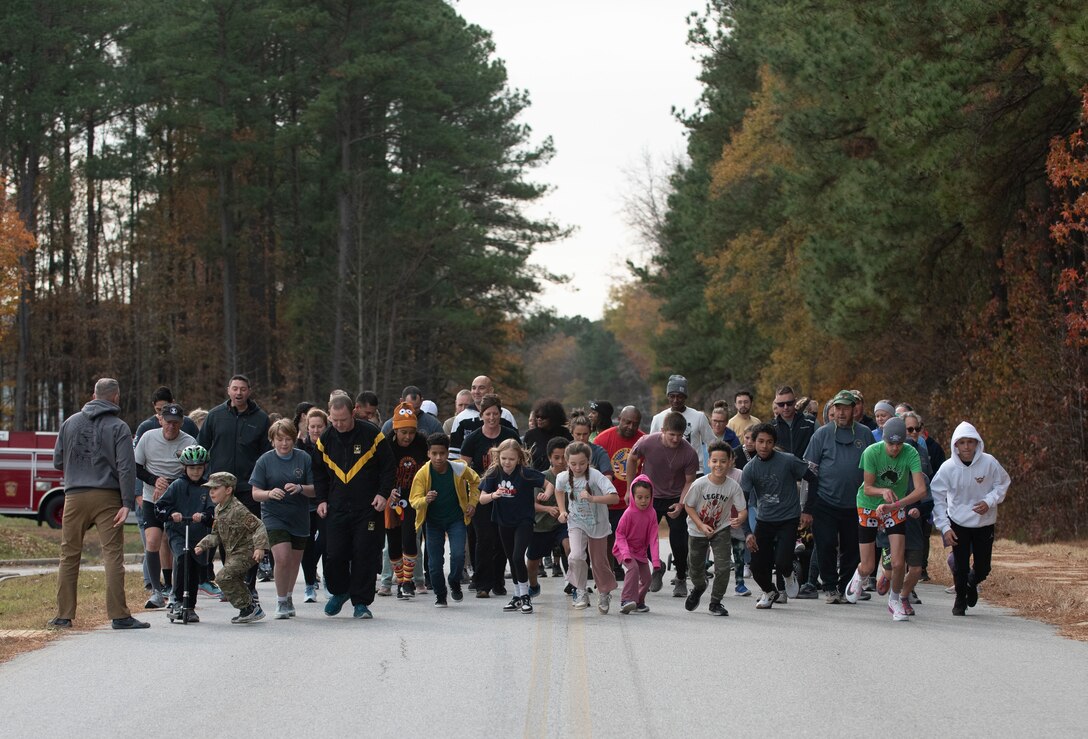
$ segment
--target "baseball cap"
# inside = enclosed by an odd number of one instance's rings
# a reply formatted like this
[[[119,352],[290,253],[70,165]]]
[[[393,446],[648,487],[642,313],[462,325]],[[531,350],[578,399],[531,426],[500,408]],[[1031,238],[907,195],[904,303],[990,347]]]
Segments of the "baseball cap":
[[[171,403],[162,407],[161,416],[163,420],[181,421],[184,417],[184,412],[181,406],[175,403]]]
[[[831,402],[832,405],[848,405],[852,406],[856,404],[856,396],[848,390],[843,389],[834,396]]]
[[[900,418],[896,417],[888,420],[884,425],[882,431],[882,437],[884,441],[895,444],[900,444],[904,442],[906,438],[906,429],[905,422]]]
[[[438,413],[438,409],[437,405],[434,401],[430,400],[424,400],[421,404],[421,412],[430,414],[437,417]]]
[[[209,476],[208,481],[202,486],[211,488],[220,487],[229,487],[234,488],[237,483],[237,479],[234,474],[227,472],[215,472]]]

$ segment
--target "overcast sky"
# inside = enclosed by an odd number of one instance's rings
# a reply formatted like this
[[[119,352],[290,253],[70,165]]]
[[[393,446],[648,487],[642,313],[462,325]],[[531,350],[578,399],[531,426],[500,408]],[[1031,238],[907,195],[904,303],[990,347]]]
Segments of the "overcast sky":
[[[611,282],[626,276],[625,260],[638,245],[622,213],[624,196],[634,187],[627,172],[640,169],[645,153],[659,163],[681,156],[685,147],[683,128],[671,115],[671,106],[691,110],[699,93],[698,66],[686,41],[688,13],[704,8],[702,1],[682,0],[454,0],[453,5],[464,18],[492,32],[498,57],[505,62],[511,87],[528,90],[532,104],[522,119],[532,127],[534,142],[552,135],[557,153],[550,165],[534,172],[534,179],[554,186],[554,191],[531,213],[548,215],[576,231],[561,243],[539,247],[533,261],[573,277],[569,285],[545,285],[538,302],[563,314],[600,318]]]

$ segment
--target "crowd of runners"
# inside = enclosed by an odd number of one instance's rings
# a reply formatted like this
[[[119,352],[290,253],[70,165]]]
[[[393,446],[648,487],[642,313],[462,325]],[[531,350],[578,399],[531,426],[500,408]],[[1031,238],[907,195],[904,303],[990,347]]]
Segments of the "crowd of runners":
[[[893,621],[914,616],[917,582],[928,579],[930,533],[936,526],[950,552],[957,616],[976,604],[979,584],[988,576],[997,511],[1011,481],[970,422],[956,426],[948,456],[909,403],[875,402],[871,418],[859,390],[843,390],[823,405],[778,387],[765,422],[754,416],[754,396],[746,390],[714,403],[710,416],[688,406],[687,379],[673,374],[666,388],[669,406],[652,417],[644,433],[642,409],[597,400],[570,411],[550,398],[536,402],[523,432],[485,375],[457,394],[455,412],[444,420],[418,387],[406,387],[383,421],[376,394],[333,391],[326,402],[299,404],[291,418],[267,413],[250,396],[250,381],[239,374],[229,380],[226,401],[208,411],[183,409],[165,386],[151,396],[155,412],[132,435],[119,416],[120,390],[115,380],[99,380],[93,400],[62,425],[54,461],[65,473],[66,494],[56,628],[71,627],[83,535],[97,526],[107,570],[107,607],[115,629],[147,627],[129,614],[124,597],[120,524],[135,510],[144,541],[145,609],[165,609],[172,622],[197,622],[197,593],[218,597],[239,610],[232,623],[249,623],[266,617],[255,586],[259,578],[276,584],[275,619],[295,616],[294,590],[301,570],[305,603],[324,602],[324,614],[335,617],[350,603],[353,617],[367,620],[378,595],[408,601],[431,596],[439,609],[467,598],[503,598],[502,611],[531,614],[545,578],[561,578],[570,608],[609,614],[616,594],[620,614],[647,613],[649,595],[669,587],[689,612],[698,609],[709,588],[708,613],[726,617],[726,596],[744,597],[756,592],[755,609],[769,609],[795,598],[850,605],[885,594]],[[661,561],[658,532],[666,522],[671,556]]]

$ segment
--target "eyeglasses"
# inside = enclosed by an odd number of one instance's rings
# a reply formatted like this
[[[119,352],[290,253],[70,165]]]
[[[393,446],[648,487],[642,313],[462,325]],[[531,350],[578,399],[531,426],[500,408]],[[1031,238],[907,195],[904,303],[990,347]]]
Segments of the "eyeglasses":
[[[782,408],[790,406],[795,404],[796,400],[791,400],[789,401],[775,402],[775,406]]]
[[[923,431],[922,426],[913,427],[915,426],[906,426],[906,432],[913,433],[919,432]]]

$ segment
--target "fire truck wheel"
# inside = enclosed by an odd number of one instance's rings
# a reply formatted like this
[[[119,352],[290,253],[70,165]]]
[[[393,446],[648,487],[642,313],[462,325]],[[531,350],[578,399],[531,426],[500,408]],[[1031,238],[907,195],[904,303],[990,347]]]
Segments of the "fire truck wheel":
[[[42,511],[42,520],[52,528],[57,529],[61,528],[63,512],[64,496],[59,494],[53,496],[47,503]]]

